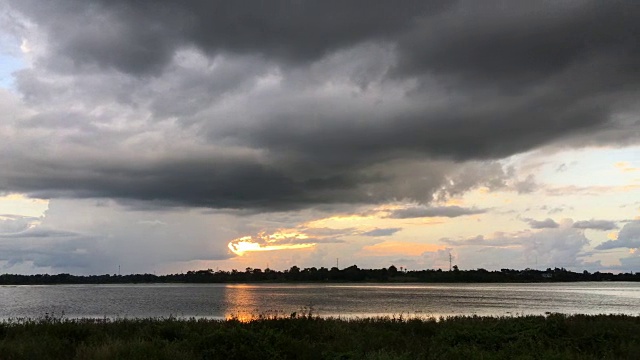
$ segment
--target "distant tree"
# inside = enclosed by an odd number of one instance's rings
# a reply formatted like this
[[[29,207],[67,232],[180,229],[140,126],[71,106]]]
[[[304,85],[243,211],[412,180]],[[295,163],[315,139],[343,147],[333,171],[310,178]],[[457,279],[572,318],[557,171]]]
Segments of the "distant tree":
[[[388,269],[389,275],[394,276],[396,275],[398,271],[396,267],[393,265],[391,265]]]

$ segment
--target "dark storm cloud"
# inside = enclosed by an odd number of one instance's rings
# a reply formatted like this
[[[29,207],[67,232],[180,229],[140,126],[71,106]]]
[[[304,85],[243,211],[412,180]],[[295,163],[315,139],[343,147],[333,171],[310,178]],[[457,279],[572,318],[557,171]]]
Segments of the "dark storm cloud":
[[[231,163],[189,159],[182,159],[178,161],[169,161],[156,164],[150,168],[138,168],[134,166],[106,167],[98,171],[87,164],[76,166],[69,164],[64,168],[38,170],[39,176],[27,175],[13,179],[6,187],[19,191],[29,191],[36,196],[45,198],[58,197],[100,197],[131,198],[149,201],[160,201],[170,205],[191,204],[197,206],[209,206],[232,207],[240,206],[243,202],[250,201],[257,206],[277,195],[281,203],[292,202],[291,198],[300,192],[300,186],[276,171],[257,164]],[[31,189],[42,189],[34,193]],[[74,176],[67,175],[74,172]],[[215,203],[210,202],[215,198]]]
[[[28,2],[16,6],[28,16],[38,19],[38,23],[51,31],[55,31],[53,45],[56,66],[65,63],[114,68],[124,72],[139,74],[158,72],[169,63],[175,51],[183,46],[195,46],[211,54],[228,52],[244,54],[258,54],[281,61],[297,63],[311,62],[338,49],[373,40],[392,38],[412,25],[413,19],[437,13],[447,7],[448,1],[431,1],[409,0],[400,5],[384,0],[362,0],[342,1],[338,0],[304,1],[289,0],[232,2],[222,0],[178,2],[172,1],[72,1]]]
[[[533,2],[527,1],[346,1],[82,1],[15,1],[6,5],[26,18],[23,25],[12,28],[32,46],[33,66],[16,74],[16,86],[31,114],[7,122],[11,128],[2,133],[11,142],[3,151],[0,191],[16,191],[42,197],[99,197],[146,201],[153,204],[229,208],[290,209],[322,204],[365,203],[407,199],[424,204],[479,187],[531,192],[538,188],[533,176],[522,180],[495,160],[553,142],[626,144],[640,139],[635,101],[640,88],[639,3],[616,1]]]
[[[236,162],[189,158],[161,162],[139,168],[136,164],[118,164],[112,167],[104,164],[102,169],[84,161],[73,164],[69,163],[57,167],[41,162],[42,168],[32,169],[34,173],[19,174],[5,182],[0,182],[0,187],[29,193],[33,196],[44,198],[69,197],[109,197],[141,200],[156,203],[160,206],[174,206],[187,205],[209,207],[235,208],[249,206],[259,208],[286,209],[326,202],[364,203],[384,201],[398,195],[414,198],[432,193],[442,179],[436,176],[431,180],[421,180],[413,187],[426,190],[424,194],[412,193],[405,189],[395,187],[394,178],[356,173],[295,179],[271,166],[240,159]]]
[[[573,224],[573,228],[584,229],[588,229],[599,230],[604,231],[617,229],[618,227],[614,221],[604,220],[598,220],[593,219],[589,220],[583,221],[578,221]]]
[[[522,86],[547,80],[580,63],[587,63],[591,60],[605,61],[613,58],[628,71],[635,67],[639,50],[636,44],[639,28],[637,21],[639,6],[635,2],[615,1],[604,4],[598,1],[546,2],[516,1],[491,1],[487,2],[461,1],[443,16],[421,22],[400,39],[400,45],[405,56],[401,62],[400,72],[419,74],[433,71],[451,75],[455,80],[470,79],[483,87],[506,83],[515,90],[521,90]],[[602,74],[593,74],[591,79],[573,79],[588,83]],[[623,79],[610,79],[617,82]]]

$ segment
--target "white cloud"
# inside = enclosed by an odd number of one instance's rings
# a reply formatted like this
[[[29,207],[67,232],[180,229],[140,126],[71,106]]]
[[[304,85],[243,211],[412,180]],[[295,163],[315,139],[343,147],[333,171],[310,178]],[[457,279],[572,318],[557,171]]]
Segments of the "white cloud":
[[[528,267],[534,268],[559,267],[578,269],[583,265],[582,257],[589,241],[580,230],[571,228],[571,222],[562,222],[558,228],[546,228],[534,231],[527,230],[515,233],[497,233],[490,237],[479,236],[474,238],[457,240],[449,239],[443,240],[465,254],[463,258],[465,263],[459,263],[460,267],[469,268],[481,267],[488,268],[505,267],[509,266],[520,269]],[[506,252],[510,256],[505,256]]]

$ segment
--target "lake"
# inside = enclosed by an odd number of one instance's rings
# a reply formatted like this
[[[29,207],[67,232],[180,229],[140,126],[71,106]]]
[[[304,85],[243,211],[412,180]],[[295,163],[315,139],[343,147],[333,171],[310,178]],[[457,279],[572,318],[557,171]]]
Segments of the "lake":
[[[610,282],[589,282],[581,283],[519,284],[264,284],[165,284],[0,286],[0,318],[35,318],[50,314],[67,318],[97,317],[101,318],[162,317],[247,318],[260,315],[277,315],[288,316],[292,313],[339,317],[399,316],[410,317],[464,315],[506,316],[515,315],[536,315],[551,312],[593,314],[619,314],[640,315],[640,283]]]

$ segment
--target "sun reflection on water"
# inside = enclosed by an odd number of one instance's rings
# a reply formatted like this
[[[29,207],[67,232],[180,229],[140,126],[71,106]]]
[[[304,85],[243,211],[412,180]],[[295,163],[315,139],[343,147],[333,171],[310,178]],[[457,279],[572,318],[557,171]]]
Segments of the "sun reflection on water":
[[[228,285],[226,288],[224,301],[226,305],[225,313],[224,315],[226,320],[235,320],[243,322],[248,322],[256,318],[259,310],[258,298],[257,297],[255,291],[252,291],[252,286],[244,284],[238,284],[236,285]]]

